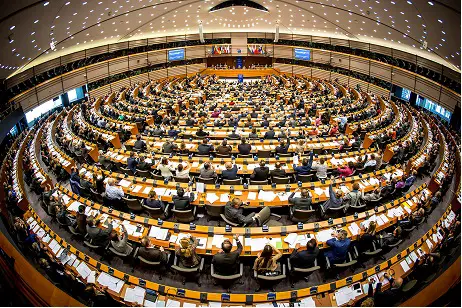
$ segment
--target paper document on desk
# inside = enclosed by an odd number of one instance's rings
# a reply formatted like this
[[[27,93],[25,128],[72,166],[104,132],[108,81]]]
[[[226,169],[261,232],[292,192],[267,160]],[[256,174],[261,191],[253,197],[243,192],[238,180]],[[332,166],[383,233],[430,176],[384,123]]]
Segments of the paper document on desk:
[[[168,299],[166,303],[166,306],[164,307],[180,307],[180,302],[178,301]]]
[[[291,193],[289,193],[281,192],[277,193],[277,195],[280,201],[283,202],[288,201],[288,199]]]
[[[349,188],[343,185],[341,185],[340,188],[344,194],[346,194],[350,192],[350,190],[348,189]]]
[[[284,238],[284,242],[285,242],[290,245],[288,246],[291,248],[295,248],[295,244],[297,239],[297,233],[290,233]]]
[[[196,191],[199,193],[204,193],[205,191],[205,184],[200,182],[196,182]]]
[[[34,222],[34,219],[31,215],[31,218],[30,216],[26,222],[28,222],[26,223],[30,225],[33,220]]]
[[[319,196],[321,196],[323,194],[324,190],[318,187],[315,187],[315,193]]]
[[[224,240],[224,236],[222,235],[217,235],[219,234],[215,235],[214,234],[212,241],[212,246],[215,246],[221,248],[221,246]]]
[[[353,236],[355,236],[360,233],[360,229],[358,225],[354,222],[353,223],[352,222],[348,228]]]
[[[75,201],[71,203],[67,209],[69,211],[73,212],[77,212],[80,205],[81,205],[83,204],[77,201]]]
[[[269,241],[265,238],[250,238],[250,240],[251,251],[259,251],[263,250],[263,249],[268,242]],[[247,242],[249,239],[247,239],[246,242],[246,243],[248,246]]]
[[[229,194],[228,194],[224,193],[226,194],[221,194],[220,197],[220,202],[227,203],[229,200]]]
[[[149,187],[145,187],[142,193],[146,195],[148,195],[152,188],[151,186],[147,186]]]
[[[317,232],[316,235],[315,235],[318,242],[325,242],[330,239],[332,238],[332,234],[333,230],[329,229],[327,230],[325,230]]]
[[[429,250],[432,250],[433,244],[430,239],[426,239],[427,247],[428,245]]]
[[[88,275],[87,279],[87,283],[95,283],[96,279],[96,273],[98,272],[94,271],[90,271],[92,272]]]
[[[247,200],[255,200],[257,196],[258,195],[254,192],[249,192],[247,196]]]
[[[64,204],[70,203],[68,202],[72,199],[68,196],[66,195],[63,195],[62,198],[64,202]]]
[[[83,279],[87,279],[87,278],[91,273],[91,269],[87,266],[85,262],[81,262],[77,267],[76,269],[79,274]]]
[[[134,189],[133,188],[132,192],[135,193],[139,192],[142,188],[142,186],[140,185],[136,185]]]
[[[44,229],[40,228],[37,233],[37,235],[39,238],[43,238],[43,237],[46,233]]]
[[[404,260],[400,262],[400,265],[405,273],[410,270],[410,268],[407,262],[405,261],[407,260]]]
[[[308,298],[304,298],[300,300],[300,306],[303,307],[316,307],[315,300],[314,302],[313,297],[306,297]]]
[[[275,199],[276,195],[271,191],[266,191],[260,190],[258,194],[258,199],[267,202],[271,202]]]
[[[131,183],[131,182],[124,179],[120,180],[120,181],[118,185],[122,186],[123,187],[129,187]]]
[[[55,247],[55,246],[59,245],[57,241],[56,241],[54,238],[48,246],[52,251]]]
[[[206,196],[206,201],[207,201],[212,204],[218,200],[221,199],[214,193],[207,193]]]
[[[154,192],[155,191],[157,196],[164,196],[165,193],[167,189],[165,188],[154,188]]]
[[[125,292],[124,300],[128,302],[136,303],[140,303],[138,304],[142,305],[144,304],[144,298],[146,293],[146,289],[142,288],[138,286],[133,287],[135,288],[127,288]]]

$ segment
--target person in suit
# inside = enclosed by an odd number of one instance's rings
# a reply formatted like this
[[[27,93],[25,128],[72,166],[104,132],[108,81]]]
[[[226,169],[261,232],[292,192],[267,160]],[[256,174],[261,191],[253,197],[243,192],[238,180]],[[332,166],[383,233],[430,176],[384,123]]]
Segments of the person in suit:
[[[383,246],[387,246],[394,245],[398,243],[402,236],[402,227],[400,226],[398,226],[393,229],[392,233],[386,233],[382,235],[381,236],[383,242]]]
[[[140,155],[138,164],[136,165],[136,169],[144,171],[147,170],[149,170],[151,166],[150,164],[146,162],[146,160],[144,156],[141,156]]]
[[[322,210],[323,212],[327,211],[330,208],[338,208],[342,206],[343,204],[343,194],[342,190],[338,189],[334,192],[334,190],[332,184],[330,184],[329,187],[329,197],[330,197],[322,206],[321,204]],[[333,177],[331,179],[333,182]]]
[[[213,145],[209,144],[208,145],[208,141],[205,137],[201,144],[200,143],[197,149],[199,155],[210,155],[211,153],[214,149]]]
[[[247,143],[245,138],[242,138],[241,140],[241,144],[238,145],[238,150],[239,154],[244,155],[249,155],[251,151],[252,147],[249,143]]]
[[[133,148],[140,151],[145,151],[146,149],[146,143],[141,139],[141,135],[137,135],[136,138],[137,139],[134,144]]]
[[[109,243],[111,238],[110,237],[112,231],[113,229],[111,216],[107,218],[108,228],[104,229],[96,227],[99,223],[99,221],[95,221],[93,216],[91,216],[87,218],[87,223],[86,230],[88,234],[88,235],[92,241],[92,244],[97,246],[106,247]]]
[[[376,290],[374,296],[375,306],[380,307],[389,307],[394,306],[396,300],[401,298],[401,288],[404,280],[400,277],[395,278],[393,272],[389,271],[382,276],[376,286]],[[388,279],[391,286],[389,289],[382,291],[382,287],[384,279]]]
[[[248,139],[258,139],[257,129],[256,128],[252,128],[251,132],[248,137],[250,138]]]
[[[341,263],[345,261],[347,256],[347,253],[351,243],[351,240],[347,238],[347,231],[343,230],[336,231],[331,234],[333,237],[326,242],[329,247],[331,247],[331,250],[325,252],[324,255],[328,258],[331,263]]]
[[[239,235],[233,235],[236,242],[237,248],[235,251],[231,251],[233,246],[231,241],[228,239],[224,240],[221,246],[221,251],[213,256],[212,263],[214,265],[214,269],[217,274],[224,275],[232,275],[237,273],[239,269],[238,268],[238,264],[239,257],[242,252],[243,246],[239,239]]]
[[[238,172],[238,168],[236,164],[233,165],[231,162],[226,162],[225,165],[225,170],[222,171],[222,179],[233,180],[237,179],[238,178],[237,174]]]
[[[287,177],[287,175],[284,169],[282,169],[281,164],[280,162],[276,162],[275,165],[275,169],[270,171],[270,177],[272,178],[277,177],[282,178]]]
[[[86,230],[87,220],[87,216],[85,213],[85,206],[83,205],[79,205],[78,211],[76,214],[76,228],[79,233],[83,235],[86,235],[87,231]]]
[[[152,246],[149,237],[145,236],[141,239],[141,246],[138,250],[137,256],[141,257],[147,261],[152,262],[160,262],[164,264],[166,264],[168,259],[167,253],[165,252],[163,247],[161,246],[158,248]]]
[[[294,171],[296,175],[308,175],[311,169],[313,162],[314,152],[310,152],[310,155],[309,160],[305,158],[303,158],[301,167],[296,165],[296,164],[293,165]]]
[[[216,152],[219,154],[224,155],[230,155],[232,150],[232,148],[231,146],[227,144],[227,139],[223,140],[221,145],[216,148]]]
[[[308,268],[313,267],[316,260],[319,254],[319,248],[317,247],[317,243],[315,239],[311,238],[306,245],[306,250],[300,249],[302,247],[295,248],[289,258],[292,266],[299,268]]]
[[[173,140],[171,139],[169,139],[165,141],[165,142],[162,146],[162,152],[166,154],[169,154],[177,150],[177,145],[171,141]]]
[[[143,202],[144,205],[150,208],[157,209],[159,208],[163,210],[164,212],[165,208],[165,205],[161,199],[157,197],[157,195],[155,191],[153,190],[151,190],[148,195],[148,198],[144,199]]]
[[[118,235],[116,232],[112,232],[111,235],[111,246],[118,252],[122,254],[126,254],[129,255],[133,251],[133,247],[132,246],[128,244],[128,234],[126,229],[124,225],[122,223],[121,227],[122,231],[122,235]]]
[[[92,180],[93,178],[93,174],[89,174],[88,177],[85,174],[85,170],[83,170],[79,173],[81,173],[80,179],[81,177],[80,183],[81,189],[80,193],[85,197],[89,197],[90,193],[90,189],[92,186],[91,182],[88,180]]]
[[[98,162],[102,165],[104,169],[108,170],[112,170],[113,168],[113,164],[104,153],[102,150],[99,150]]]
[[[255,221],[255,216],[259,214],[251,213],[245,217],[243,214],[242,202],[239,198],[235,198],[232,200],[227,202],[225,206],[225,217],[232,222],[233,222],[240,225],[241,226],[245,226],[253,224]]]
[[[275,139],[275,132],[273,127],[271,126],[268,131],[266,131],[264,135],[264,139]]]
[[[135,154],[134,152],[130,152],[130,155],[128,159],[127,158],[127,163],[128,169],[129,169],[134,173],[136,173],[136,169],[138,164],[138,160],[136,159]]]
[[[269,173],[269,169],[266,165],[266,164],[265,160],[261,160],[259,164],[259,167],[255,168],[253,172],[250,176],[250,179],[257,181],[261,181],[268,180]]]
[[[200,170],[200,177],[205,179],[216,178],[217,176],[213,164],[212,164],[209,162],[205,162],[203,166]]]
[[[280,145],[278,145],[275,149],[275,153],[278,154],[287,154],[290,146],[290,139],[288,138],[286,143],[284,140],[281,140]]]
[[[177,190],[177,195],[173,196],[172,199],[174,207],[174,209],[179,210],[188,210],[192,208],[191,202],[194,200],[194,193],[191,192],[189,196],[185,196],[185,190],[181,187],[180,186]]]
[[[228,138],[232,139],[236,139],[236,140],[240,139],[240,135],[238,134],[237,133],[235,129],[234,129],[231,134],[228,135]]]
[[[292,205],[290,209],[292,214],[294,210],[310,210],[311,208],[311,204],[312,200],[309,194],[309,191],[305,188],[301,190],[298,187],[289,197],[288,201]],[[294,197],[297,192],[300,192],[300,197]]]
[[[199,137],[205,137],[209,135],[209,133],[204,131],[202,127],[199,127],[198,131],[196,132],[196,136]]]
[[[369,251],[367,250],[373,251],[373,241],[377,238],[376,235],[376,222],[372,221],[371,220],[369,224],[366,228],[366,226],[362,224],[360,224],[361,231],[360,238],[357,244],[361,252]]]

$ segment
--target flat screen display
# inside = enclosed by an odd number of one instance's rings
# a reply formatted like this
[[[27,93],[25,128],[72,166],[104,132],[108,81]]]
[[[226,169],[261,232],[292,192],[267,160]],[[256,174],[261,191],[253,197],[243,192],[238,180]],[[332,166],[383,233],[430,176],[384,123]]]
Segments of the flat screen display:
[[[310,51],[309,49],[305,49],[295,48],[294,51],[294,56],[296,60],[303,60],[307,61],[310,60]]]
[[[168,61],[173,61],[184,60],[185,56],[185,50],[183,49],[175,49],[173,50],[169,50],[168,53]]]

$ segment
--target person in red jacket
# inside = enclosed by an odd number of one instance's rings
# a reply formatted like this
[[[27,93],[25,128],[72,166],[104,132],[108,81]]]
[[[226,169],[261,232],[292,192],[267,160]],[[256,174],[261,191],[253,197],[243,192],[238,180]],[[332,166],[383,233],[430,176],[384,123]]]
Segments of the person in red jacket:
[[[353,162],[349,161],[347,165],[342,168],[339,168],[337,169],[339,176],[343,177],[347,177],[352,175],[354,171],[354,166]]]

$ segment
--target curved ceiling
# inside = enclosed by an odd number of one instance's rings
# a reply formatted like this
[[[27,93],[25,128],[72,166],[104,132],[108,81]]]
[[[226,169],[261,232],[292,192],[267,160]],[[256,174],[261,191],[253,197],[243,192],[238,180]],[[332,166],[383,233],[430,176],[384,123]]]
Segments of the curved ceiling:
[[[198,24],[202,20],[204,33],[219,32],[275,32],[275,24],[279,22],[281,33],[317,35],[363,41],[403,50],[431,59],[459,71],[461,46],[460,35],[460,1],[456,0],[427,1],[423,0],[325,0],[321,1],[267,0],[255,0],[254,2],[267,8],[268,12],[247,7],[236,6],[209,13],[211,8],[225,1],[209,0],[58,0],[43,1],[17,0],[12,2],[3,0],[0,5],[0,23],[3,51],[0,55],[0,78],[19,72],[28,67],[61,55],[96,46],[130,40],[160,36],[194,34],[198,32]],[[55,42],[56,50],[52,51],[49,46],[51,41]],[[427,52],[421,46],[425,40],[428,44]]]

